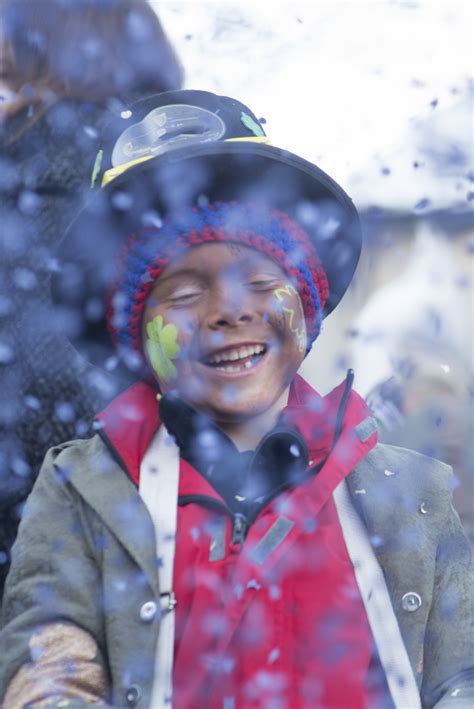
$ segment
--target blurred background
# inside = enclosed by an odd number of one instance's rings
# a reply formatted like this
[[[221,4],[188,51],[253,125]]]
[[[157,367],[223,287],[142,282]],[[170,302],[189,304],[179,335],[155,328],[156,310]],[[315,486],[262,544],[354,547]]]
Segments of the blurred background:
[[[366,397],[379,421],[382,440],[415,449],[448,462],[455,470],[455,501],[469,535],[474,541],[474,360],[473,356],[474,310],[474,175],[473,50],[474,4],[467,1],[327,0],[272,2],[271,8],[265,4],[219,0],[215,2],[152,2],[185,68],[185,86],[236,96],[266,120],[265,130],[275,145],[289,149],[318,164],[348,191],[361,213],[366,238],[365,249],[352,287],[335,313],[330,316],[303,367],[303,375],[323,394],[340,382],[349,366],[355,368],[355,388]]]

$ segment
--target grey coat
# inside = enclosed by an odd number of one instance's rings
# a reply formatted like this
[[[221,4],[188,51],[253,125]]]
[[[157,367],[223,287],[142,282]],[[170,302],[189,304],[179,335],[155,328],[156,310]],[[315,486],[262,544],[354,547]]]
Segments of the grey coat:
[[[159,619],[140,612],[149,601],[160,602],[153,523],[137,491],[97,435],[91,440],[68,443],[50,450],[29,500],[14,549],[14,558],[6,589],[0,650],[0,694],[2,698],[16,671],[31,659],[28,644],[33,631],[46,623],[65,622],[86,630],[96,641],[94,662],[102,668],[110,690],[101,697],[115,706],[149,707]],[[449,467],[415,452],[378,444],[348,477],[347,482],[353,501],[366,528],[385,577],[393,607],[420,692],[422,707],[465,707],[474,705],[474,687],[472,611],[472,571],[469,546],[451,502]],[[401,599],[408,593],[416,593],[422,602],[414,609],[405,609]]]

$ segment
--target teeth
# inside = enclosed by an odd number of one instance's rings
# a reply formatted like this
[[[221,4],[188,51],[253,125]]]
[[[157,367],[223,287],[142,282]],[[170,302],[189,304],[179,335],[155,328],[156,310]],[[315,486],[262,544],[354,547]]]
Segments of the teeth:
[[[254,366],[251,360],[247,360],[243,365],[239,366],[225,365],[216,367],[217,370],[228,372],[238,372],[242,370],[242,368],[250,369],[253,365]]]
[[[264,345],[256,345],[252,346],[245,346],[237,348],[218,354],[213,355],[208,361],[216,364],[225,361],[234,361],[262,353],[264,350]]]

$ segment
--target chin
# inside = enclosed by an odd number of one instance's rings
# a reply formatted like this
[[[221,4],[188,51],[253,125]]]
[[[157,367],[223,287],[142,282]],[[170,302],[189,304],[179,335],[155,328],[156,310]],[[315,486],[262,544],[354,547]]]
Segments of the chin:
[[[225,423],[237,423],[246,421],[262,414],[269,409],[265,408],[259,407],[254,408],[244,404],[241,406],[216,408],[215,405],[207,410],[209,414],[215,421]]]
[[[237,395],[235,401],[209,400],[205,402],[197,402],[192,405],[196,408],[207,412],[215,421],[225,423],[235,423],[247,421],[250,419],[261,416],[270,411],[277,402],[274,400],[263,401],[261,396],[254,399],[251,396]]]
[[[186,386],[177,386],[180,397],[195,409],[206,413],[216,421],[231,423],[242,422],[269,412],[279,403],[283,395],[287,390],[286,378],[273,370],[272,376],[261,378],[257,381],[226,378],[222,377],[218,382],[201,377],[187,377],[182,375],[177,378],[181,382],[186,382]],[[275,392],[275,378],[281,379],[281,384]],[[286,399],[282,404],[281,409],[286,405]]]

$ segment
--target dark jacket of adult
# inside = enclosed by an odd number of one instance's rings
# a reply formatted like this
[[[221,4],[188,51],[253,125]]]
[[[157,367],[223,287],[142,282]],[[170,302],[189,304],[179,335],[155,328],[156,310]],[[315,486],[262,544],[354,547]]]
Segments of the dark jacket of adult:
[[[80,365],[66,336],[80,324],[74,321],[74,313],[52,308],[49,285],[51,273],[57,266],[55,250],[81,196],[86,191],[94,161],[100,125],[109,111],[96,105],[62,100],[56,103],[18,139],[9,142],[10,138],[28,122],[28,108],[3,127],[3,143],[0,153],[1,235],[0,312],[0,533],[2,548],[0,560],[6,562],[10,544],[15,534],[18,505],[28,494],[47,448],[61,441],[87,433],[90,416],[107,394],[93,369],[85,363]]]
[[[92,414],[117,391],[106,374],[80,359],[68,340],[83,326],[73,308],[52,307],[49,284],[52,272],[59,267],[55,252],[69,222],[89,191],[102,128],[131,101],[147,93],[179,88],[183,78],[181,66],[154,12],[146,0],[77,0],[74,4],[53,0],[41,4],[27,0],[4,0],[1,11],[0,49],[2,54],[1,79],[14,98],[9,104],[0,104],[0,554],[0,598],[22,504],[30,490],[47,449],[63,441],[89,434]],[[81,289],[82,270],[71,265],[66,276],[72,288]],[[99,316],[100,307],[92,298],[87,310],[92,322]]]

